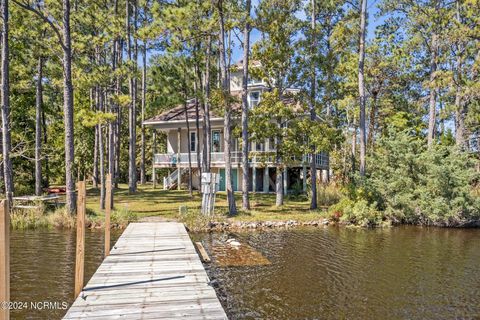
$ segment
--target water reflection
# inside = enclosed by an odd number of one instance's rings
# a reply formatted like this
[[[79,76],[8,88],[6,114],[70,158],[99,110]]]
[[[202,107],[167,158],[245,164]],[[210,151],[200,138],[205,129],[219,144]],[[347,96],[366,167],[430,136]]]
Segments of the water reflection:
[[[340,228],[310,229],[298,229],[290,231],[273,231],[261,233],[217,234],[199,234],[192,236],[198,240],[202,240],[209,253],[213,253],[214,263],[208,268],[209,275],[218,281],[217,290],[231,319],[340,319],[430,319],[453,318],[480,318],[480,252],[477,247],[480,242],[480,230],[462,230],[408,227],[399,227],[389,229],[363,230]],[[222,267],[215,262],[215,253],[211,246],[221,239],[234,237],[258,250],[270,261],[272,265],[239,267]]]
[[[69,307],[73,301],[75,252],[75,232],[71,230],[34,230],[30,231],[11,231],[11,301],[27,302],[27,307],[21,310],[12,310],[11,319],[60,319],[67,311],[60,308],[37,310],[31,308],[30,302],[68,302]],[[87,230],[85,236],[85,285],[98,267],[103,259],[104,236],[102,231],[93,231]],[[121,232],[112,230],[112,245],[116,240]]]

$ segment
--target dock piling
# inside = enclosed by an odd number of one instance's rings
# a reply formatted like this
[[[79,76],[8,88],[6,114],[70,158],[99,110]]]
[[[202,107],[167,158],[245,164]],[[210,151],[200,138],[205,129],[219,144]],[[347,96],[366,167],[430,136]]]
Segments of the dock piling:
[[[79,181],[78,184],[77,212],[77,219],[76,252],[75,275],[75,285],[74,298],[76,299],[82,290],[83,286],[84,278],[84,268],[85,234],[85,222],[86,200],[86,188],[85,181]]]
[[[10,264],[9,260],[10,256],[10,226],[9,205],[7,200],[2,200],[0,204],[0,302],[7,303],[10,301]],[[9,307],[2,307],[0,310],[0,320],[9,320]]]
[[[111,174],[107,174],[106,181],[106,205],[107,203],[105,210],[105,253],[104,251],[105,257],[109,255],[110,251],[110,220],[112,205],[112,185]]]

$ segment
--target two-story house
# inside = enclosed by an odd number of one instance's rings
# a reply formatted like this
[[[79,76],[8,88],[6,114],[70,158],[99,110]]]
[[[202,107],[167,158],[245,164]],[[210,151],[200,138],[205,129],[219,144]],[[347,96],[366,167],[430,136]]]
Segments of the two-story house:
[[[165,190],[175,187],[180,188],[181,184],[186,182],[189,163],[187,154],[190,150],[191,164],[194,177],[192,183],[194,188],[199,188],[199,181],[197,163],[197,148],[203,148],[203,114],[200,107],[199,113],[200,131],[198,135],[196,129],[196,113],[194,100],[188,100],[187,105],[187,112],[185,112],[185,105],[181,105],[145,121],[145,125],[153,129],[165,132],[167,137],[167,153],[155,153],[153,161],[153,173],[158,168],[170,168],[174,171],[162,178]],[[273,161],[274,146],[269,139],[261,143],[251,142],[249,159],[250,165],[251,191],[258,192],[273,192],[275,188],[276,171]],[[211,111],[210,117],[211,127],[211,171],[220,174],[220,191],[225,191],[225,169],[223,129],[224,118]],[[305,156],[300,159],[294,159],[284,171],[283,177],[285,193],[294,188],[306,190],[307,175],[310,157]],[[235,140],[232,144],[232,176],[234,191],[240,191],[242,186],[241,147],[239,141]],[[254,108],[261,102],[263,93],[269,89],[264,81],[251,79],[248,84],[248,102],[250,108]],[[240,97],[242,90],[242,65],[240,61],[232,72],[230,86],[232,95]],[[328,154],[319,153],[315,156],[318,170],[328,170]],[[288,89],[285,91],[295,93],[299,89]],[[240,109],[240,101],[233,108]],[[187,120],[190,129],[187,131]],[[203,150],[199,150],[201,155]]]

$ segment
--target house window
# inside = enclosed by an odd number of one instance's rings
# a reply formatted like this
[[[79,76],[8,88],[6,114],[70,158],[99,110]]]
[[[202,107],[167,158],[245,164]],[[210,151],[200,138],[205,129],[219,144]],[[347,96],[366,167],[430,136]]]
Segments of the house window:
[[[260,100],[260,92],[258,91],[252,91],[254,92],[250,92],[249,97],[249,107],[252,108],[253,108],[259,104]]]
[[[196,143],[197,145],[196,136],[196,132],[190,132],[190,151],[192,152],[196,152]]]
[[[221,131],[219,130],[212,130],[212,152],[220,152],[221,140]]]
[[[257,142],[256,145],[256,151],[263,151],[264,149],[264,144],[262,143]]]
[[[238,151],[238,139],[233,139],[231,149],[232,147],[231,151]]]
[[[247,84],[251,85],[254,84],[258,84],[262,82],[258,79],[253,78],[249,77],[248,78]]]
[[[276,146],[275,141],[275,139],[274,138],[270,138],[269,141],[269,149],[270,151],[274,151]]]

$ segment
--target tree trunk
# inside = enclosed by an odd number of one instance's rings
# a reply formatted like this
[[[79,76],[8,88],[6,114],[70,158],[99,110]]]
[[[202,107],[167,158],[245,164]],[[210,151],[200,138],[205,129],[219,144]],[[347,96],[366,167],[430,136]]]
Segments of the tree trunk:
[[[242,169],[243,173],[242,190],[242,207],[245,211],[250,209],[249,194],[250,177],[249,172],[249,160],[248,162],[249,148],[248,123],[248,70],[249,58],[250,36],[250,21],[251,0],[246,0],[246,15],[243,38],[243,63],[242,92],[242,119],[241,117],[242,125]]]
[[[204,109],[204,151],[203,149],[204,157],[204,172],[210,172],[211,152],[211,134],[210,111],[210,56],[211,52],[212,42],[211,36],[208,36],[205,67],[204,87],[205,93],[205,97],[203,105]]]
[[[229,100],[230,90],[230,84],[229,80],[226,60],[225,31],[223,9],[223,0],[218,0],[217,4],[219,12],[219,28],[220,26],[219,39],[220,69],[223,99],[225,105],[224,124],[224,143],[225,173],[227,196],[229,211],[229,215],[235,215],[237,211],[235,202],[231,171],[232,171],[231,164],[231,108]]]
[[[196,129],[196,139],[195,144],[196,142],[195,148],[196,152],[197,164],[197,168],[199,176],[199,182],[201,185],[201,177],[202,169],[201,164],[200,145],[200,141],[199,143],[200,137],[199,114],[199,103],[197,94],[198,92],[197,83],[195,79],[195,89],[194,87],[195,93],[195,109],[196,119],[195,123]]]
[[[316,15],[315,11],[316,1],[312,0],[311,3],[312,7],[311,18],[311,31],[312,33],[310,58],[311,68],[311,82],[310,105],[310,121],[316,121],[316,74],[315,57],[316,39],[315,35],[316,23]],[[312,151],[310,159],[311,185],[311,198],[310,209],[314,210],[317,209],[317,178],[316,174],[317,170],[316,163],[316,145],[311,146]]]
[[[334,82],[333,77],[334,79],[334,66],[333,62],[331,58],[333,55],[331,43],[332,33],[333,28],[331,24],[332,22],[331,17],[327,17],[327,40],[326,47],[327,57],[331,57],[327,61],[326,80],[325,89],[326,111],[327,119],[332,115],[333,111],[332,98],[333,100],[333,88],[334,86],[332,82]],[[326,173],[326,182],[328,183],[330,180],[330,161],[327,166]]]
[[[100,175],[100,209],[103,210],[105,209],[105,199],[106,195],[105,180],[106,182],[105,175],[105,163],[104,159],[105,159],[104,137],[104,130],[102,125],[100,125],[99,128],[99,154],[100,162],[99,160],[100,166],[100,171],[99,169]]]
[[[115,167],[114,171],[115,175],[114,183],[114,187],[118,189],[119,185],[120,177],[120,171],[121,149],[121,137],[122,113],[122,109],[117,105],[117,117],[115,125]],[[117,44],[118,45],[117,52],[117,64],[120,68],[123,58],[123,41],[120,39],[118,39]],[[122,92],[122,76],[117,76],[116,83],[115,92],[118,97]]]
[[[365,117],[366,100],[365,91],[364,74],[365,44],[366,20],[367,0],[362,0],[361,4],[360,27],[359,57],[358,68],[358,82],[359,88],[360,110],[359,128],[360,134],[360,176],[365,176],[366,170],[366,115]]]
[[[136,156],[135,158],[136,150],[136,135],[135,131],[136,123],[135,119],[136,97],[135,86],[136,88],[135,77],[134,79],[135,68],[129,72],[129,86],[130,100],[128,117],[129,123],[128,125],[129,129],[129,157],[128,175],[129,193],[135,193],[136,189]],[[129,63],[131,66],[132,60],[132,51],[136,51],[134,49],[132,50],[131,38],[130,25],[130,12],[129,8],[130,0],[126,0],[126,18],[127,40],[127,50]],[[134,5],[134,16],[136,12],[135,5]],[[135,66],[136,61],[132,62]],[[134,25],[137,23],[134,21]]]
[[[190,138],[190,128],[188,116],[187,97],[187,85],[185,81],[184,86],[184,108],[185,118],[187,130],[187,141],[188,163],[188,188],[190,197],[193,197],[192,180],[192,170],[191,159]],[[180,159],[178,161],[180,164]]]
[[[35,142],[35,194],[39,197],[42,193],[42,163],[41,159],[42,153],[42,116],[43,94],[42,80],[43,76],[43,58],[41,55],[38,60],[37,78],[36,85],[36,103]]]
[[[113,185],[116,189],[118,187],[119,167],[120,152],[119,143],[120,139],[119,138],[120,109],[120,106],[116,103],[111,107],[113,108],[112,113],[116,114],[116,118],[111,125],[110,129],[112,137],[111,136],[112,151],[111,160],[112,162],[111,177]],[[112,68],[114,72],[120,66],[122,54],[120,46],[121,45],[121,41],[117,36],[114,41],[113,47],[112,62]],[[114,92],[117,97],[120,93],[120,76],[116,76],[114,82]],[[114,14],[117,19],[118,16],[118,0],[114,0]],[[113,192],[112,190],[111,204],[111,208],[113,208],[114,199],[113,198]]]
[[[3,161],[0,161],[0,193],[4,194],[5,193],[5,189],[4,171]],[[3,159],[3,130],[4,129],[0,128],[1,132],[0,133],[0,147],[0,155],[2,158]]]
[[[437,35],[433,33],[431,43],[431,50],[430,73],[430,79],[429,114],[429,121],[428,130],[427,143],[429,147],[432,145],[435,138],[436,118],[436,91],[434,82],[436,77],[437,65],[436,58],[437,60]]]
[[[195,107],[195,111],[196,117],[195,121],[196,133],[196,142],[195,140],[196,145],[195,146],[197,162],[197,167],[199,179],[199,185],[201,185],[201,176],[202,172],[200,152],[200,131],[199,116],[200,118],[199,111],[199,105],[198,96],[200,91],[201,93],[201,88],[199,88],[198,83],[201,83],[201,78],[194,77],[194,85]],[[197,72],[198,68],[197,61],[195,57],[195,62],[194,69],[196,75],[200,75],[200,72]],[[198,48],[194,49],[198,51]]]
[[[377,109],[378,95],[375,91],[372,95],[372,104],[370,110],[370,114],[369,119],[370,117],[368,134],[367,143],[370,149],[369,153],[371,153],[374,147],[375,141],[375,132]]]
[[[4,170],[3,161],[0,161],[0,193],[4,194],[5,192],[5,185],[4,174]],[[0,133],[0,147],[0,154],[3,160],[3,131],[4,130],[0,128],[2,130]]]
[[[147,68],[146,64],[147,42],[144,43],[144,48],[142,52],[143,69],[142,76],[142,94],[141,117],[141,152],[140,175],[140,182],[143,186],[146,182],[145,171],[145,127],[143,123],[145,119],[146,96],[146,92],[147,84],[146,86]]]
[[[48,153],[46,154],[45,155],[45,170],[44,177],[45,175],[44,184],[45,187],[49,187],[50,178],[49,161],[49,157]],[[43,145],[47,145],[48,139],[47,129],[46,122],[46,118],[44,109],[42,109],[42,116],[43,136]]]
[[[464,49],[463,45],[464,44],[460,43],[456,59],[456,67],[455,71],[456,77],[455,110],[455,135],[456,145],[462,149],[465,149],[466,145],[465,136],[465,120],[466,114],[465,105],[462,100],[462,70],[463,60],[461,55]],[[458,23],[461,23],[460,10],[460,5],[459,1],[456,1],[456,19]]]
[[[108,172],[110,175],[110,179],[114,180],[115,172],[115,120],[110,120],[108,124]],[[117,40],[115,39],[112,46],[112,56],[111,60],[112,66],[112,72],[115,73],[116,69],[116,44]],[[112,114],[116,114],[116,110],[118,107],[110,96],[109,110]],[[113,192],[111,192],[110,201],[107,205],[111,208],[113,208],[113,202],[114,204],[113,196]],[[117,79],[114,79],[112,84],[115,88]],[[117,3],[115,0],[115,11],[117,8]]]
[[[99,136],[98,124],[96,124],[94,128],[94,143],[93,158],[92,179],[92,183],[94,188],[98,188],[99,178],[98,156],[99,144],[98,136]],[[98,103],[97,86],[90,88],[90,105],[91,109],[95,114],[98,110]],[[94,59],[97,59],[97,51],[94,57],[91,58],[91,62],[92,64],[96,63]],[[98,48],[94,49],[98,51]]]
[[[73,107],[74,101],[72,79],[71,71],[72,67],[72,56],[70,30],[70,0],[63,0],[63,26],[64,46],[63,54],[64,76],[64,115],[65,137],[65,164],[66,186],[66,203],[67,211],[71,213],[76,212],[76,201],[75,186],[73,174],[74,156],[74,138]]]
[[[357,132],[357,127],[355,123],[355,116],[353,119],[352,127],[353,125],[353,130],[351,140],[351,158],[352,172],[355,172],[356,168],[356,150]]]
[[[282,143],[282,139],[280,135],[278,138],[277,136],[276,147],[276,179],[275,183],[276,199],[276,206],[282,206],[284,203],[284,198],[283,177],[283,171],[281,167],[282,162],[282,158],[279,150]],[[281,118],[277,119],[277,124],[280,129],[281,127]]]
[[[457,87],[456,89],[455,104],[455,135],[456,145],[463,149],[464,149],[466,145],[465,132],[465,118],[466,114],[465,105],[462,100],[461,95],[461,88]]]
[[[276,206],[283,206],[284,200],[283,180],[283,172],[282,168],[278,165],[277,164],[276,171],[276,179],[275,183],[276,197]],[[281,161],[281,157],[278,157],[276,162]]]
[[[138,25],[137,27],[138,19],[138,0],[134,0],[133,13],[134,13],[133,22],[133,28],[134,26],[133,35],[133,68],[134,78],[133,76],[134,83],[133,90],[132,109],[133,117],[132,115],[133,143],[133,159],[132,163],[133,169],[133,192],[137,192],[137,182],[138,180],[136,162],[136,154],[137,134],[136,136],[137,128],[137,114],[138,92],[138,79],[137,75],[138,69],[138,42],[137,35]]]
[[[13,186],[13,177],[12,164],[10,156],[11,148],[10,117],[9,94],[10,87],[9,86],[9,42],[8,44],[9,36],[9,15],[8,0],[2,0],[2,7],[2,45],[1,68],[1,81],[2,87],[1,87],[2,121],[2,141],[3,163],[5,187],[5,196],[11,203],[14,191]]]
[[[99,156],[99,126],[95,124],[94,132],[95,130],[94,143],[94,152],[93,167],[93,171],[92,180],[94,188],[98,188],[99,180],[99,166],[98,162]]]
[[[99,123],[98,128],[98,137],[99,159],[100,186],[100,209],[103,210],[105,209],[105,198],[106,194],[105,181],[105,157],[104,134],[103,125]],[[103,88],[97,85],[97,110],[103,113],[104,109],[104,101]]]

